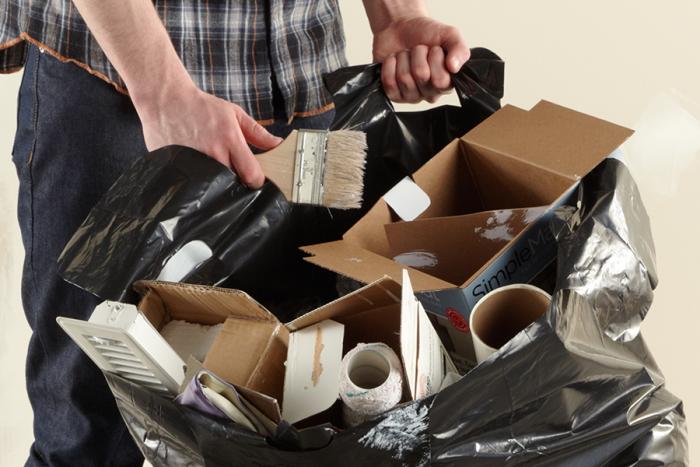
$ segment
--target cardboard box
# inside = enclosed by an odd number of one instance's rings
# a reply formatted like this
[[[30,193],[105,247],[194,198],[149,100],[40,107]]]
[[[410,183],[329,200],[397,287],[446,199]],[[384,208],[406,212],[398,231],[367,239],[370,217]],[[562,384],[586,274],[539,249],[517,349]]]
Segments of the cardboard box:
[[[224,327],[214,342],[202,366],[237,387],[240,393],[272,421],[277,422],[283,419],[293,423],[307,419],[330,408],[338,398],[341,357],[359,343],[385,342],[406,362],[406,385],[403,401],[427,396],[440,388],[447,373],[456,371],[420,303],[416,298],[409,280],[405,280],[403,286],[388,278],[381,278],[371,284],[285,324],[280,323],[274,315],[242,291],[184,284],[142,280],[136,286],[143,296],[138,308],[158,330],[172,318],[208,325],[224,323]]]
[[[420,300],[428,311],[437,314],[439,323],[449,328],[442,333],[458,334],[468,340],[454,339],[448,344],[455,353],[473,361],[467,325],[470,308],[490,290],[510,283],[529,282],[556,258],[556,245],[548,225],[554,210],[568,201],[578,180],[619,147],[633,132],[628,129],[543,100],[529,111],[509,105],[502,108],[464,136],[451,143],[413,174],[413,180],[430,199],[429,207],[412,222],[401,222],[385,200],[381,199],[338,241],[302,247],[309,254],[308,261],[364,283],[369,283],[385,275],[399,281],[405,265],[394,260],[419,262],[408,270]],[[498,218],[508,218],[499,225],[500,233],[491,229]]]
[[[159,332],[170,320],[179,320],[206,325],[225,324],[211,347],[203,366],[217,374],[221,378],[234,384],[241,394],[271,420],[280,421],[280,410],[276,398],[281,397],[288,338],[287,328],[278,326],[277,318],[242,291],[156,281],[139,281],[133,286],[142,296],[137,308]],[[239,339],[239,345],[247,349],[242,358],[236,358],[236,347],[226,345],[231,339]],[[279,365],[258,366],[257,361],[264,359],[275,362],[282,361]],[[226,374],[218,370],[225,369]]]

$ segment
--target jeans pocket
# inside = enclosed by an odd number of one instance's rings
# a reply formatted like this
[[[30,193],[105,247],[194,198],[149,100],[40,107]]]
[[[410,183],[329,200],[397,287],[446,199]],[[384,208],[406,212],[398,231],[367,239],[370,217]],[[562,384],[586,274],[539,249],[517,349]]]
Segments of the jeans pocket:
[[[24,69],[19,89],[17,100],[16,123],[16,129],[12,149],[12,159],[19,171],[22,165],[26,165],[31,158],[31,154],[34,144],[36,129],[37,98],[36,93],[36,82],[39,57],[39,53],[35,46],[27,45],[27,52]]]
[[[20,114],[22,103],[22,97],[21,88],[23,85],[26,78],[26,74],[23,70],[23,75],[21,80],[20,89],[18,92],[16,103],[17,106],[16,111],[16,120],[15,135],[13,141],[12,149],[11,153],[13,161],[15,161],[15,157],[18,150],[18,143],[20,128]]]

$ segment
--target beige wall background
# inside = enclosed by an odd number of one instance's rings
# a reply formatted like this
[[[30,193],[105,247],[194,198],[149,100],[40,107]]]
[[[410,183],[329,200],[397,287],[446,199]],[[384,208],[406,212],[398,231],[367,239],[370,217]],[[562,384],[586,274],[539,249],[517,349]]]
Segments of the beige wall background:
[[[528,108],[542,98],[640,130],[627,149],[627,159],[637,179],[653,223],[660,279],[654,304],[641,329],[666,377],[668,387],[684,400],[689,421],[690,443],[693,447],[700,439],[694,423],[700,416],[700,399],[697,351],[699,321],[697,305],[699,250],[695,245],[700,233],[697,204],[700,195],[700,129],[698,125],[700,94],[700,67],[697,46],[700,42],[700,3],[695,0],[674,0],[667,2],[628,0],[590,0],[586,2],[539,0],[520,2],[512,0],[468,1],[447,0],[427,2],[434,17],[459,27],[470,46],[486,46],[499,54],[506,62],[506,102]],[[20,276],[23,254],[15,215],[17,182],[10,154],[15,125],[16,98],[20,75],[0,76],[0,172],[0,361],[4,382],[0,387],[0,466],[22,465],[31,442],[31,410],[24,391],[24,360],[29,333],[20,302]],[[371,35],[358,0],[341,0],[351,64],[367,63],[371,58]],[[455,96],[447,96],[441,103],[456,102]]]

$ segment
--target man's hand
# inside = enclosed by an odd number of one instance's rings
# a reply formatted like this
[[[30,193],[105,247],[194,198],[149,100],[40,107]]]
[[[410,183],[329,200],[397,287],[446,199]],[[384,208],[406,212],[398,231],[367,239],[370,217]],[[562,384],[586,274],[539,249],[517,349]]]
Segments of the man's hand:
[[[145,141],[149,151],[171,144],[177,144],[191,147],[206,154],[235,171],[246,185],[253,188],[259,188],[264,182],[265,177],[259,164],[252,153],[247,143],[265,151],[278,145],[282,139],[272,135],[246,113],[237,105],[203,92],[190,82],[171,91],[155,94],[149,99],[139,102],[139,115],[142,122]]]
[[[457,73],[469,57],[469,50],[458,30],[428,17],[422,0],[364,0],[365,7],[374,34],[373,47],[373,60],[382,64],[382,82],[386,93],[393,101],[414,103],[423,100],[435,102],[438,97],[451,89],[450,73]]]
[[[72,0],[107,56],[125,82],[142,124],[147,147],[150,151],[169,144],[186,145],[206,154],[236,171],[242,182],[252,188],[258,189],[265,181],[262,170],[246,142],[262,149],[269,149],[280,143],[281,139],[271,135],[238,106],[203,92],[196,87],[174,49],[169,37],[150,0]]]

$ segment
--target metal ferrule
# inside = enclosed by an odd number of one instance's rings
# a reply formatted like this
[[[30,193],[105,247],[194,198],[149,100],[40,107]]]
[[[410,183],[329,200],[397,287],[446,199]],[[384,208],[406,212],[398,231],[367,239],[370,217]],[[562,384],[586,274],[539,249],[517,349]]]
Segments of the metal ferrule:
[[[297,139],[293,188],[292,193],[292,201],[297,203],[321,205],[323,196],[323,182],[327,145],[328,131],[316,130],[300,130]]]

